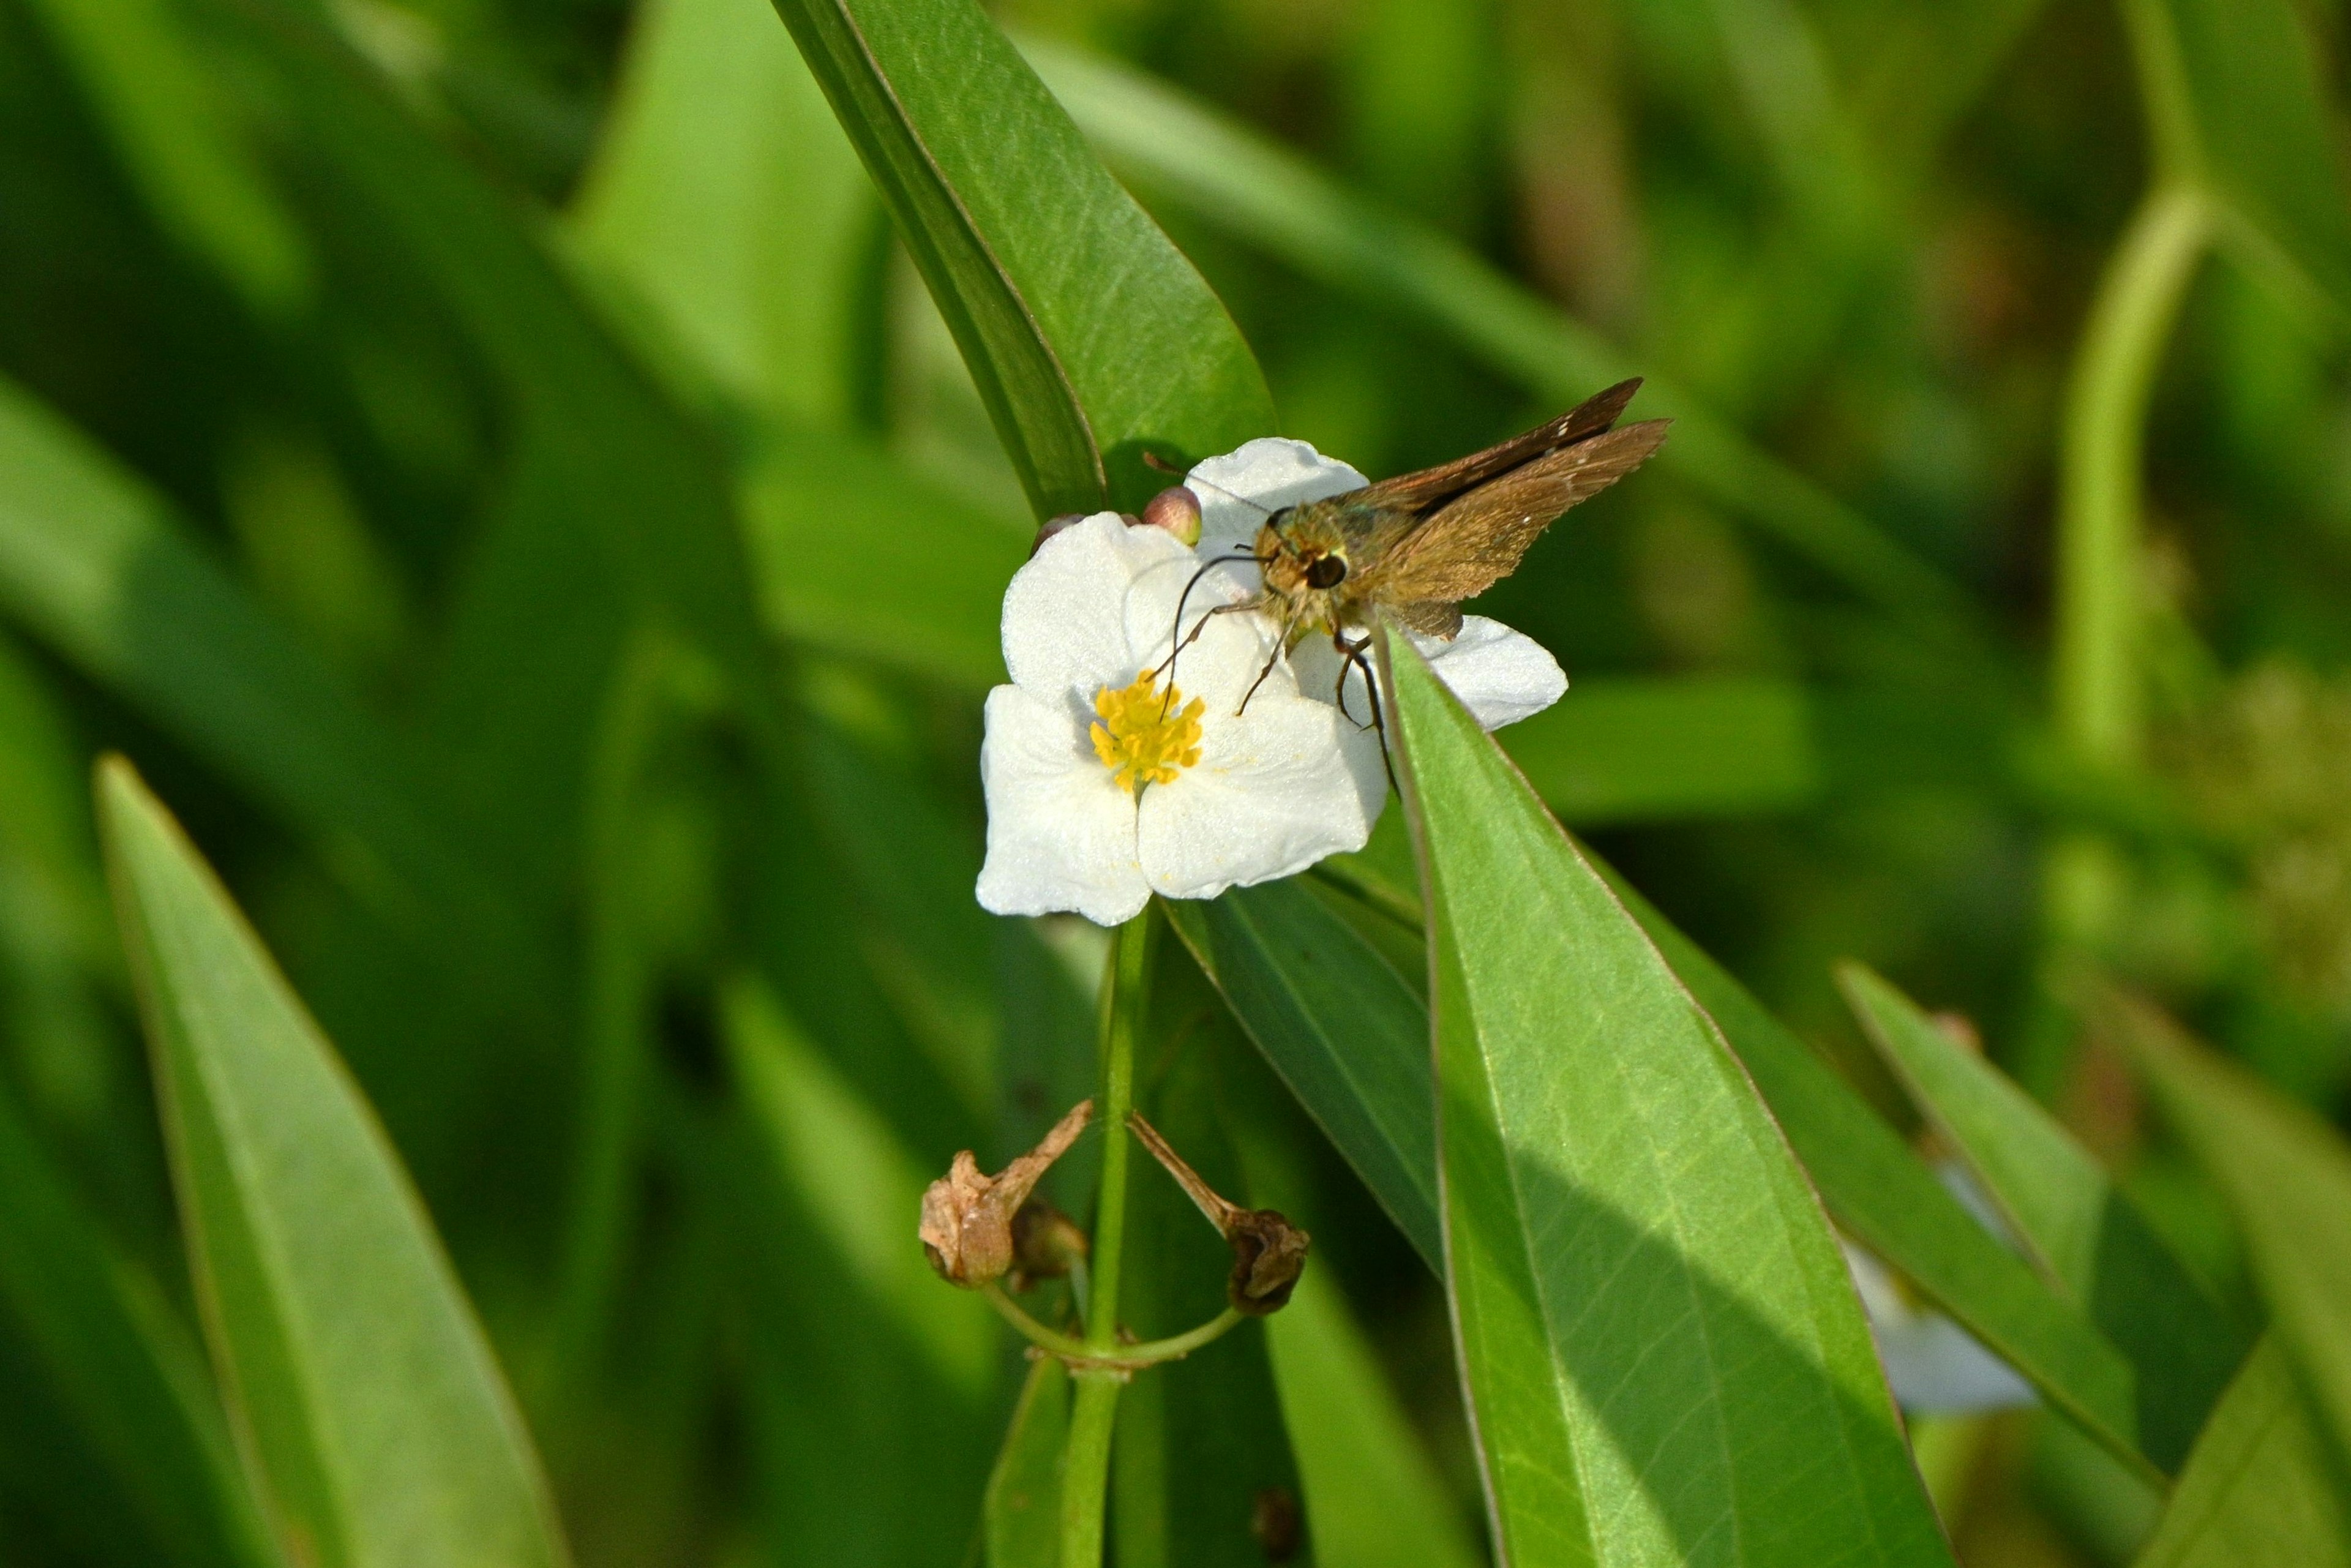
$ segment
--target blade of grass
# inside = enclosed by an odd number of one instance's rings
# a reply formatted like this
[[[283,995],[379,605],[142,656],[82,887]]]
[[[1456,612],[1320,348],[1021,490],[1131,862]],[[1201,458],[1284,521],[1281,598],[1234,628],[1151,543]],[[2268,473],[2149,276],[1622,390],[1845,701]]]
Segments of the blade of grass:
[[[125,763],[103,765],[99,789],[110,875],[154,1058],[158,1093],[205,1329],[247,1473],[289,1558],[326,1565],[465,1561],[517,1568],[559,1568],[569,1561],[530,1441],[480,1327],[399,1160],[348,1074],[209,868]]]

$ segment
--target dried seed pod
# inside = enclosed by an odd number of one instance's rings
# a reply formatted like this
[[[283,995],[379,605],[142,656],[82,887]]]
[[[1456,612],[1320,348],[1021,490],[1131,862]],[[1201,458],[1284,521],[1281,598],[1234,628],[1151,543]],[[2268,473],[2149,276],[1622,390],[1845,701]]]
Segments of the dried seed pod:
[[[1287,1304],[1304,1267],[1311,1242],[1310,1235],[1274,1209],[1248,1209],[1218,1196],[1139,1113],[1130,1113],[1129,1123],[1138,1140],[1169,1173],[1223,1236],[1233,1251],[1234,1263],[1228,1283],[1228,1301],[1237,1311],[1249,1316],[1267,1316]]]
[[[1201,534],[1202,514],[1198,500],[1189,488],[1180,485],[1163,489],[1145,507],[1141,520],[1144,525],[1161,528],[1172,534],[1186,546],[1196,546]]]
[[[1040,1281],[1063,1277],[1087,1258],[1091,1247],[1086,1234],[1067,1216],[1044,1198],[1032,1197],[1015,1212],[1012,1222],[1013,1264],[1005,1282],[1015,1292],[1024,1291]]]
[[[948,1175],[934,1182],[924,1195],[918,1234],[933,1267],[950,1283],[974,1290],[1004,1276],[1016,1259],[1013,1219],[1048,1168],[1075,1140],[1092,1116],[1091,1100],[1080,1103],[1053,1127],[1032,1151],[1013,1160],[1001,1173],[992,1177],[981,1173],[970,1150],[956,1155]]]

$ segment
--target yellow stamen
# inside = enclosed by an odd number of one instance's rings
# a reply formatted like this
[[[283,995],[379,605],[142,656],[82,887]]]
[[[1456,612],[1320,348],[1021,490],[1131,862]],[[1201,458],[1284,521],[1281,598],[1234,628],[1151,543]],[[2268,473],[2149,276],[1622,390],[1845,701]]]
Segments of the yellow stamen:
[[[1172,783],[1181,769],[1199,762],[1203,698],[1185,702],[1180,691],[1171,685],[1162,691],[1148,671],[1125,688],[1102,687],[1092,705],[1101,719],[1090,730],[1093,747],[1116,784],[1138,794],[1145,785]]]

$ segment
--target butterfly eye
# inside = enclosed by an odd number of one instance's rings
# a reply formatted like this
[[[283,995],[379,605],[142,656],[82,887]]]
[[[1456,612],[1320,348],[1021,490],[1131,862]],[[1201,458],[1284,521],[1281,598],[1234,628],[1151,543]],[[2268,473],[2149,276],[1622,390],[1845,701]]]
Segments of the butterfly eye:
[[[1324,555],[1308,564],[1304,572],[1304,580],[1311,589],[1321,591],[1335,587],[1346,577],[1348,570],[1346,560],[1335,555]]]

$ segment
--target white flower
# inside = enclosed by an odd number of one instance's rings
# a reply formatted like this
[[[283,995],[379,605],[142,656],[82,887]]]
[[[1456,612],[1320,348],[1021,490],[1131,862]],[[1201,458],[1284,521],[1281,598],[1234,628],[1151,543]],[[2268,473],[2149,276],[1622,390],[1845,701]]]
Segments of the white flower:
[[[1202,461],[1186,480],[1201,504],[1200,553],[1203,559],[1249,554],[1269,512],[1296,503],[1334,496],[1369,483],[1351,465],[1322,456],[1305,442],[1272,437],[1252,440],[1230,454]],[[1487,729],[1494,729],[1546,709],[1567,690],[1567,678],[1552,654],[1531,638],[1484,616],[1465,616],[1460,631],[1450,641],[1413,632],[1408,635],[1439,676]],[[1300,689],[1310,696],[1335,702],[1342,661],[1327,637],[1307,636],[1290,653]],[[1361,669],[1350,669],[1344,707],[1360,723],[1369,723],[1370,714]],[[1218,574],[1242,592],[1256,593],[1261,585],[1257,566],[1245,560],[1220,568]]]
[[[1376,741],[1324,704],[1301,695],[1286,660],[1273,659],[1271,623],[1249,612],[1210,617],[1176,661],[1173,693],[1155,674],[1167,656],[1178,599],[1197,571],[1197,556],[1163,528],[1125,527],[1115,514],[1102,512],[1053,535],[1015,576],[1006,593],[1001,637],[1011,682],[988,695],[981,764],[988,815],[987,856],[977,887],[980,904],[999,915],[1072,911],[1109,925],[1139,913],[1153,892],[1192,899],[1292,873],[1330,854],[1362,847],[1385,798]],[[1237,585],[1210,578],[1198,583],[1184,613],[1187,634],[1204,611],[1244,595]]]

